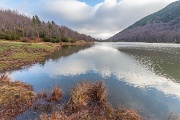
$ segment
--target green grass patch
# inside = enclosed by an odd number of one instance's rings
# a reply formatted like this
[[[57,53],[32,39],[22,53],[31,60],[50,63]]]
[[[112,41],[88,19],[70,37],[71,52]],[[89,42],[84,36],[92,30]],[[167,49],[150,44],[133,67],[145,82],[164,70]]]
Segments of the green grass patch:
[[[0,71],[9,70],[11,69],[20,67],[26,65],[30,63],[34,63],[35,62],[40,61],[47,55],[51,53],[55,50],[57,46],[55,44],[41,43],[30,43],[16,42],[12,42],[2,41],[1,39],[0,44]]]
[[[52,46],[39,44],[31,43],[33,44],[29,44],[27,47],[27,48],[34,49],[43,49],[52,50],[54,48]]]

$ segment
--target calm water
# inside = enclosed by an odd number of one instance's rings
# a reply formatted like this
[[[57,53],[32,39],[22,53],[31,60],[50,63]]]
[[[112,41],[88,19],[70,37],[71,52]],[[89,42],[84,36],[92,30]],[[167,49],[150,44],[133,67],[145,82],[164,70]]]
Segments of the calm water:
[[[17,79],[32,85],[35,91],[35,92],[50,89],[56,85],[60,86],[63,90],[66,98],[69,91],[73,86],[75,84],[82,80],[93,81],[104,80],[107,86],[108,90],[108,98],[112,105],[117,108],[119,106],[124,105],[129,108],[132,108],[138,111],[138,113],[142,115],[144,119],[157,120],[161,119],[165,119],[170,113],[176,114],[180,114],[180,48],[180,44],[172,44],[128,43],[96,43],[95,45],[89,46],[66,47],[62,50],[48,57],[46,61],[33,65],[29,68],[25,68],[20,70],[16,70],[9,73],[13,79]]]

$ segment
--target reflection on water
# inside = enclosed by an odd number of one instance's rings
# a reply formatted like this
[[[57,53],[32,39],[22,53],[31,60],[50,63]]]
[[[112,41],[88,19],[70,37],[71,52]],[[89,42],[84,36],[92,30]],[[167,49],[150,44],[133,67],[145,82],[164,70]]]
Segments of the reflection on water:
[[[141,47],[134,46],[128,47],[119,47],[118,49],[123,52],[127,53],[134,56],[139,61],[147,66],[152,70],[153,69],[156,74],[162,75],[170,78],[175,80],[176,82],[180,82],[180,45],[174,44],[168,45],[170,44],[149,44],[149,46],[148,47],[142,44]]]
[[[109,99],[113,106],[117,107],[123,104],[129,107],[136,109],[140,114],[146,118],[151,119],[162,119],[166,115],[171,112],[180,114],[180,84],[174,81],[179,81],[180,77],[179,75],[180,69],[179,65],[180,55],[180,45],[166,44],[129,43],[128,43],[98,43],[90,48],[85,49],[75,53],[68,54],[65,56],[62,55],[63,51],[58,52],[54,55],[54,59],[50,59],[44,63],[44,65],[37,64],[28,69],[19,71],[18,70],[11,73],[11,76],[16,79],[18,79],[33,85],[35,91],[46,89],[50,89],[52,86],[57,85],[61,86],[65,93],[68,93],[70,88],[76,83],[80,80],[89,80],[91,81],[104,80],[108,88],[109,92]],[[65,50],[69,51],[68,49]]]

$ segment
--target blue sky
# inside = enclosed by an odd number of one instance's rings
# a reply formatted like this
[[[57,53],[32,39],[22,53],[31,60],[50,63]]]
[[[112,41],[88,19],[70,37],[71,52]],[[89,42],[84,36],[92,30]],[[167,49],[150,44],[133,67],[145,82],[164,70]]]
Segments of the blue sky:
[[[78,1],[84,2],[92,6],[93,6],[99,3],[103,2],[103,0],[80,0]]]
[[[96,38],[100,38],[104,39],[108,38],[117,33],[121,31],[135,22],[140,19],[159,10],[163,8],[172,2],[177,0],[0,0],[0,8],[7,9],[16,10],[24,14],[29,16],[38,15],[40,19],[46,21],[50,21],[54,20],[57,24],[66,26],[78,32],[85,34],[90,35]]]

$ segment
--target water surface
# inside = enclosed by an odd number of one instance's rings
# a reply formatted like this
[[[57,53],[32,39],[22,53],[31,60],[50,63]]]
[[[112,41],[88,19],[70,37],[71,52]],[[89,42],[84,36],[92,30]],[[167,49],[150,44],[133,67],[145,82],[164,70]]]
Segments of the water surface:
[[[32,85],[35,92],[45,90],[49,90],[56,85],[60,86],[63,90],[66,98],[68,97],[69,90],[77,83],[82,80],[89,81],[93,81],[104,80],[107,86],[108,90],[108,99],[112,105],[116,108],[119,106],[123,105],[129,108],[133,108],[146,119],[156,120],[163,119],[171,113],[176,114],[180,114],[180,44],[168,44],[146,43],[96,43],[95,45],[82,47],[82,46],[67,47],[63,49],[48,57],[46,61],[32,65],[30,68],[26,68],[19,70],[15,70],[9,73],[13,77],[11,78],[17,79]]]

